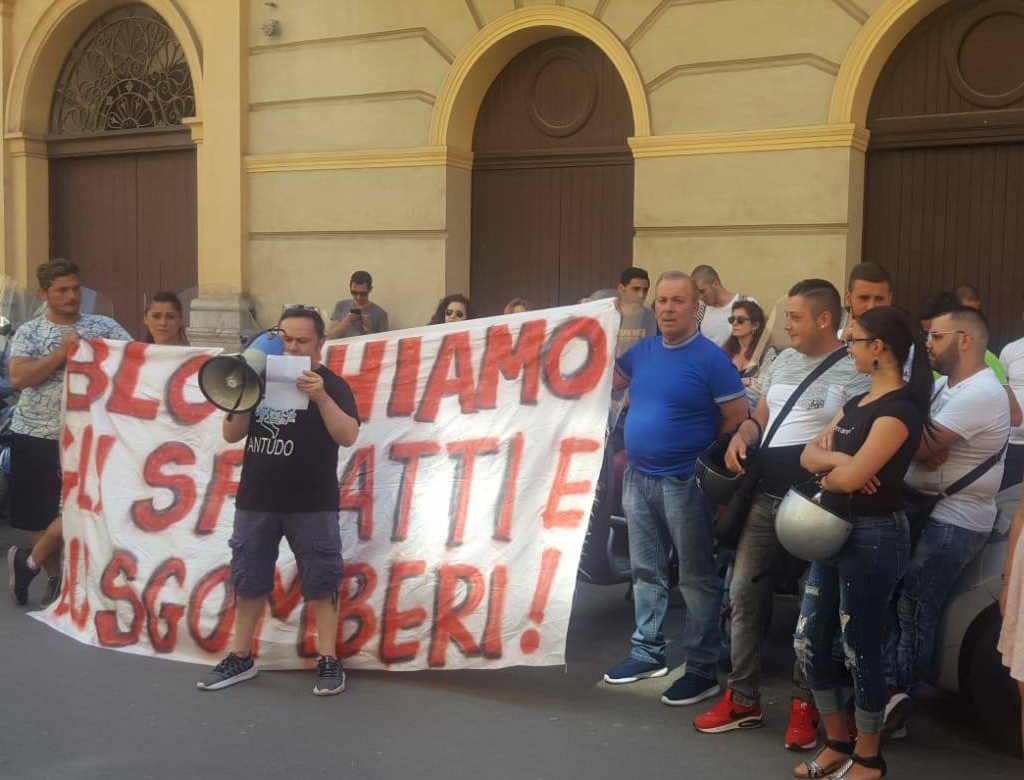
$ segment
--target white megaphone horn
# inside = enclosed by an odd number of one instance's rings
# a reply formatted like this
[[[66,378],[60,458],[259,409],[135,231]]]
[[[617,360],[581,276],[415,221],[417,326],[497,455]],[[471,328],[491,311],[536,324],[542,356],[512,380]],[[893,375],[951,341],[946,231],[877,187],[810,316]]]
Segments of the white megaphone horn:
[[[204,396],[216,407],[226,412],[247,413],[256,408],[264,396],[266,364],[268,355],[283,355],[284,344],[276,328],[260,333],[241,354],[223,355],[212,358],[201,367],[198,376],[199,387]]]

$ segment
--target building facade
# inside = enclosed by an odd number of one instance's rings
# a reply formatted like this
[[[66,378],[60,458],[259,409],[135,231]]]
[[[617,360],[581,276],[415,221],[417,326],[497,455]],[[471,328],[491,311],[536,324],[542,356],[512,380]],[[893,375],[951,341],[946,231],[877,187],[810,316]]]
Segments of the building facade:
[[[613,285],[622,267],[639,264],[653,273],[711,263],[729,287],[773,303],[795,279],[817,275],[841,284],[847,268],[863,259],[879,260],[895,274],[898,300],[912,310],[922,293],[973,281],[1003,339],[1020,335],[1024,232],[1024,0],[335,0],[0,0],[0,58],[3,116],[3,269],[27,286],[36,265],[55,255],[75,259],[129,327],[136,327],[145,296],[159,287],[200,287],[196,303],[211,331],[232,326],[231,289],[250,295],[261,323],[270,322],[286,301],[333,307],[357,268],[374,274],[374,299],[389,310],[393,327],[422,325],[445,293],[470,293],[482,313],[493,313],[515,295],[553,306]]]

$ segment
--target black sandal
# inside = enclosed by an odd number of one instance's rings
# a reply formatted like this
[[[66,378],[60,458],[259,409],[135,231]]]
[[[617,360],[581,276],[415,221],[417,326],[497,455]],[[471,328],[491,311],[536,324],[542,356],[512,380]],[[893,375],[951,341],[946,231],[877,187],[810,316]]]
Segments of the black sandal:
[[[887,765],[880,753],[875,756],[867,757],[859,756],[852,752],[849,760],[840,768],[835,770],[827,776],[826,780],[842,780],[854,765],[856,764],[866,768],[880,771],[879,780],[886,777],[887,773]]]
[[[851,759],[841,759],[838,763],[823,767],[817,760],[827,748],[851,758],[855,747],[855,741],[844,742],[827,739],[824,745],[813,758],[796,765],[806,769],[808,775],[797,775],[794,767],[792,775],[797,778],[824,778],[832,773],[845,768]]]

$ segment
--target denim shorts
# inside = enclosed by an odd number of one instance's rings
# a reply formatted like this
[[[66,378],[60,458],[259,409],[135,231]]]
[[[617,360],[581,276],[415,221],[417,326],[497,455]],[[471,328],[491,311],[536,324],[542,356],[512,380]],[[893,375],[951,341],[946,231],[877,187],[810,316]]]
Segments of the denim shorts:
[[[243,598],[261,598],[271,594],[274,584],[274,572],[282,537],[286,538],[296,559],[302,597],[307,600],[336,599],[343,575],[343,564],[338,511],[328,511],[293,513],[278,513],[236,509],[232,535],[230,539],[232,581],[237,595]]]

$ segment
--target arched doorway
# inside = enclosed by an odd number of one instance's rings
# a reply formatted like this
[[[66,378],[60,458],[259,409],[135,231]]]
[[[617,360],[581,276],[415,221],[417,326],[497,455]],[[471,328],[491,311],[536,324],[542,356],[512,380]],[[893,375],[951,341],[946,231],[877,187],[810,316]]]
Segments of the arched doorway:
[[[914,314],[922,296],[966,282],[977,286],[993,327],[994,348],[1021,335],[1022,292],[1024,288],[1024,5],[1024,0],[953,0],[921,21],[896,49],[879,76],[868,110],[869,146],[866,160],[863,259],[881,262],[894,274],[897,300]]]
[[[633,113],[623,82],[611,61],[595,44],[581,37],[559,37],[536,43],[512,59],[491,84],[478,113],[473,140],[471,268],[471,297],[481,314],[499,313],[510,297],[526,297],[536,308],[569,303],[600,288],[613,287],[622,269],[632,264],[634,168],[632,155],[625,140],[633,134]]]
[[[86,284],[113,300],[114,316],[131,332],[138,333],[146,298],[158,289],[183,290],[197,284],[197,227],[196,154],[189,130],[181,121],[195,112],[194,86],[182,46],[164,20],[145,4],[121,6],[94,21],[67,55],[54,91],[47,142],[50,190],[50,257],[67,257],[79,266]]]

